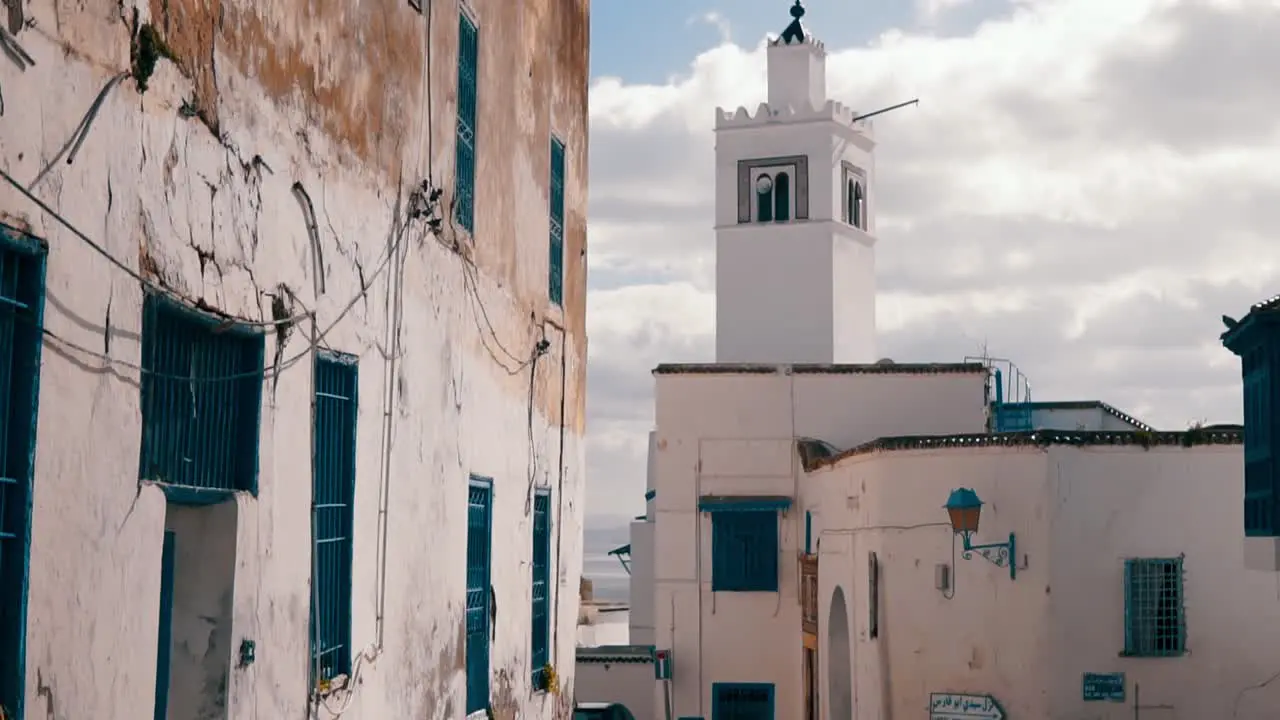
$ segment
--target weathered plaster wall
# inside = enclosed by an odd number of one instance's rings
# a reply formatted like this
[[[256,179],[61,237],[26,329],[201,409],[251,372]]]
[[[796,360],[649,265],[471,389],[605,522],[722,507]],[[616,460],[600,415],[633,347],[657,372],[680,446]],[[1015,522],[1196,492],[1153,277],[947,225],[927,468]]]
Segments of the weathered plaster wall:
[[[426,0],[430,21],[401,0],[195,1],[27,0],[17,40],[37,63],[24,71],[0,57],[5,112],[0,121],[0,168],[26,185],[54,158],[108,79],[139,65],[130,58],[151,26],[176,62],[161,57],[142,89],[129,77],[108,93],[71,165],[61,159],[32,191],[86,235],[157,283],[217,311],[266,320],[315,308],[324,329],[368,283],[367,291],[323,344],[361,357],[354,562],[353,643],[359,651],[378,638],[380,481],[384,408],[395,423],[389,467],[383,648],[362,674],[344,718],[459,718],[464,714],[463,629],[466,481],[469,472],[495,480],[493,701],[498,717],[565,717],[572,692],[574,628],[580,575],[584,406],[587,0],[472,1],[481,41],[475,238],[445,228],[438,238],[404,217],[409,189],[428,178],[452,202],[458,6],[451,0]],[[153,703],[161,544],[166,505],[159,489],[138,486],[140,285],[7,186],[0,190],[0,219],[47,239],[50,249],[34,504],[26,674],[27,717],[149,717]],[[238,497],[227,718],[302,717],[307,703],[310,491],[309,357],[264,384],[258,497]],[[553,487],[554,661],[562,677],[560,698],[530,691],[530,522],[526,501],[531,483]],[[547,307],[548,137],[553,131],[567,143],[565,310]],[[315,206],[325,283],[318,293],[305,216],[290,187],[300,181]],[[306,324],[267,337],[268,363],[287,362],[308,350]],[[403,295],[402,345],[390,378],[392,296]],[[234,665],[243,638],[257,642],[257,661],[245,669]],[[533,368],[518,368],[544,336],[551,346]],[[403,235],[394,258],[381,273],[391,239]]]
[[[856,456],[807,476],[802,487],[817,489],[828,512],[821,517],[819,637],[831,649],[833,602],[837,587],[848,602],[852,676],[832,677],[831,651],[822,660],[824,705],[846,687],[854,702],[853,718],[903,717],[918,714],[932,692],[991,694],[1009,716],[1082,720],[1125,720],[1138,712],[1144,718],[1275,718],[1280,692],[1272,678],[1280,668],[1280,651],[1260,627],[1273,627],[1280,618],[1274,579],[1242,568],[1238,562],[1243,450],[1238,446],[1024,446],[891,451]],[[1184,598],[1188,653],[1170,658],[1124,657],[1124,559],[1181,556],[1185,561]],[[967,560],[952,547],[953,537],[942,505],[953,487],[973,487],[985,503],[975,543],[1000,542],[1015,531],[1020,567],[1016,580],[976,555]],[[1083,673],[1126,673],[1126,702],[1087,702],[1082,699]],[[868,553],[876,552],[879,566],[878,634],[870,634]],[[935,587],[935,566],[952,564],[950,593]]]

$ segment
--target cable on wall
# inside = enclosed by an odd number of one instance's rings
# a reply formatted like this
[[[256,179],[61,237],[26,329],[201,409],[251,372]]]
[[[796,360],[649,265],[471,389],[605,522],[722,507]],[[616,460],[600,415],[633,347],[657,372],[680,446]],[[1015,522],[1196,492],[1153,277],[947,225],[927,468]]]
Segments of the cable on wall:
[[[312,316],[311,310],[290,317],[265,321],[241,317],[218,311],[213,311],[195,306],[188,299],[164,286],[145,277],[114,256],[108,250],[92,240],[63,216],[23,186],[5,170],[0,169],[0,179],[2,179],[73,235],[87,245],[96,253],[140,283],[146,288],[163,295],[185,307],[221,318],[227,328],[235,326],[263,328],[295,324]]]
[[[404,233],[397,233],[393,244],[375,270],[361,285],[360,289],[341,310],[331,323],[324,327],[315,338],[315,344],[308,343],[308,347],[287,359],[259,370],[213,377],[196,378],[166,374],[146,369],[138,364],[91,349],[62,337],[44,327],[40,327],[42,334],[57,344],[96,359],[136,372],[154,377],[192,383],[226,382],[261,376],[265,379],[275,377],[310,356],[312,352],[321,346],[330,332],[334,330],[366,294],[374,282],[388,266],[393,256],[403,245]],[[1,169],[0,176],[12,183],[12,179]],[[224,324],[229,328],[240,323],[236,321],[228,321]],[[308,318],[313,314],[309,312],[299,317]],[[260,327],[266,323],[257,323]]]
[[[75,129],[59,151],[37,175],[26,188],[33,191],[65,155],[67,165],[72,164],[103,104],[110,91],[131,74],[127,72],[123,72],[111,77],[99,92],[94,101]]]

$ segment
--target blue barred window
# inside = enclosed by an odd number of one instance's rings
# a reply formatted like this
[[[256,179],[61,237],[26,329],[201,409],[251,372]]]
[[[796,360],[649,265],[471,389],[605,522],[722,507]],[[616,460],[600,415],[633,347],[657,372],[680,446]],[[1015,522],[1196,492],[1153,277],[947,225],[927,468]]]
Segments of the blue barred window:
[[[353,503],[355,494],[358,402],[358,366],[356,356],[318,351],[315,357],[314,384],[315,416],[313,430],[313,580],[311,616],[311,668],[313,683],[350,672],[352,655],[351,638],[351,614],[353,534]]]
[[[235,490],[256,492],[263,371],[264,334],[259,329],[225,323],[216,318],[181,306],[159,294],[147,293],[143,303],[141,400],[142,430],[139,471],[141,479],[188,491],[188,499],[221,495]]]
[[[558,139],[552,138],[550,152],[550,208],[549,271],[549,299],[556,305],[563,305],[564,250],[565,176],[565,147]]]
[[[474,232],[474,204],[476,173],[476,151],[478,88],[478,28],[463,12],[459,16],[456,144],[455,159],[455,187],[454,212],[456,223],[469,232]]]
[[[549,491],[539,491],[535,494],[533,508],[532,570],[532,604],[531,621],[533,687],[543,689],[543,668],[550,661],[549,646],[551,621],[550,608],[550,571],[551,537],[550,498]]]
[[[34,455],[42,333],[46,249],[38,239],[0,225],[0,710],[0,717],[22,717],[25,688],[25,643]]]
[[[1185,653],[1186,635],[1183,588],[1183,560],[1179,558],[1155,558],[1151,559],[1129,559],[1125,561],[1125,641],[1124,656],[1161,657],[1179,656]]]
[[[775,720],[775,685],[766,683],[714,683],[712,696],[712,720]]]
[[[778,513],[774,510],[712,512],[712,590],[717,592],[730,591],[746,592],[753,591],[775,592],[778,588]]]
[[[492,481],[472,475],[468,490],[466,588],[465,618],[466,632],[465,662],[466,666],[466,714],[483,710],[489,707],[490,688],[491,592]]]

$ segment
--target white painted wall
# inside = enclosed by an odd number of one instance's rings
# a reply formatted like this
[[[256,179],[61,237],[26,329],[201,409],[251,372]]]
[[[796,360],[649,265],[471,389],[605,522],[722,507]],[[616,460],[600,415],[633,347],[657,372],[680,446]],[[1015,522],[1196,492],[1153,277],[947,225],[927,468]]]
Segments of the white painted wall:
[[[474,472],[494,478],[493,582],[497,609],[492,659],[493,694],[499,717],[565,718],[572,695],[584,480],[580,392],[585,360],[581,338],[568,338],[569,425],[560,444],[561,337],[559,312],[529,298],[546,284],[547,181],[543,139],[526,155],[501,159],[507,174],[481,194],[507,192],[520,209],[514,225],[531,229],[511,256],[519,282],[493,272],[492,259],[477,260],[477,273],[417,224],[403,243],[403,350],[395,376],[384,379],[390,273],[383,273],[324,344],[361,356],[354,561],[353,636],[358,651],[374,645],[379,596],[385,597],[385,642],[375,662],[366,663],[344,719],[461,718],[464,714],[463,623],[467,475]],[[303,108],[276,103],[220,56],[217,80],[227,106],[220,139],[178,112],[192,85],[162,59],[145,96],[127,79],[107,98],[73,164],[59,163],[35,194],[134,269],[144,245],[162,280],[176,291],[230,313],[269,318],[271,294],[286,286],[328,326],[375,272],[390,234],[398,184],[427,176],[426,142],[403,148],[404,179],[363,166],[311,125]],[[0,215],[50,242],[45,323],[54,337],[44,346],[35,484],[26,662],[27,717],[152,717],[164,499],[159,489],[137,483],[140,433],[138,377],[141,288],[9,188],[0,191]],[[302,718],[306,710],[311,496],[308,362],[300,362],[263,388],[259,496],[236,498],[232,597],[200,598],[228,611],[226,685],[221,692],[227,718]],[[51,0],[23,3],[37,26],[18,38],[37,63],[24,72],[0,62],[6,103],[0,154],[5,171],[28,182],[64,143],[108,78],[127,63],[128,38],[114,2],[59,16]],[[559,698],[530,689],[530,485],[552,487],[553,659],[565,691]],[[438,88],[434,174],[452,193],[453,82]],[[384,587],[378,581],[382,398],[393,397]],[[290,187],[300,180],[315,203],[322,242],[327,287],[316,297],[305,221]],[[508,374],[484,347],[497,342],[524,357],[544,332],[551,349],[537,364],[532,429],[529,425],[530,370]],[[306,351],[305,326],[266,342],[268,361]],[[570,234],[581,230],[586,178],[570,167]],[[473,277],[493,331],[481,330],[464,277]],[[256,641],[257,661],[245,669],[233,664],[243,639]],[[206,647],[191,627],[175,629],[183,653]],[[440,26],[456,33],[456,7],[446,2]],[[524,103],[550,114],[546,97]]]
[[[631,560],[629,627],[629,638],[627,642],[634,644],[650,645],[655,642],[655,620],[653,586],[655,565],[654,548],[654,535],[655,523],[648,521],[634,521],[630,527]]]
[[[618,662],[604,662],[594,660],[578,662],[578,686],[577,701],[581,703],[595,702],[618,703],[624,705],[638,720],[665,719],[662,707],[661,684],[654,679],[654,667],[652,663]]]
[[[991,693],[1011,717],[1126,719],[1133,717],[1134,686],[1141,686],[1141,704],[1168,707],[1140,709],[1142,718],[1273,718],[1280,703],[1280,687],[1257,687],[1280,669],[1280,650],[1259,629],[1280,622],[1274,578],[1245,570],[1238,564],[1242,454],[1239,445],[1192,447],[1030,447],[886,451],[853,457],[804,478],[804,488],[822,485],[820,640],[827,644],[833,591],[838,586],[849,599],[854,671],[851,680],[857,719],[916,714],[931,692]],[[1164,557],[1185,554],[1188,655],[1158,659],[1122,658],[1124,613],[1123,561],[1127,557]],[[956,558],[952,599],[935,590],[935,565],[952,562],[952,537],[941,506],[952,488],[972,486],[986,503],[976,542],[1002,541],[1012,530],[1026,563],[1015,579],[980,558]],[[1129,700],[1123,704],[1084,702],[1080,695],[1084,672],[1126,672]],[[880,633],[869,639],[867,554],[876,551],[880,564]],[[823,654],[824,704],[830,706],[830,653]]]
[[[924,373],[905,365],[890,372],[881,367],[836,366],[813,372],[740,373],[729,366],[697,372],[658,372],[656,390],[654,573],[655,645],[673,648],[674,716],[709,716],[712,682],[772,682],[777,684],[779,717],[798,717],[803,703],[797,553],[803,546],[805,489],[796,464],[793,437],[818,437],[843,449],[883,436],[919,431],[934,433],[981,432],[985,424],[984,396],[985,370],[972,367],[962,372]],[[794,508],[781,516],[780,593],[711,593],[710,519],[696,511],[699,495],[717,494],[779,494],[798,499]]]

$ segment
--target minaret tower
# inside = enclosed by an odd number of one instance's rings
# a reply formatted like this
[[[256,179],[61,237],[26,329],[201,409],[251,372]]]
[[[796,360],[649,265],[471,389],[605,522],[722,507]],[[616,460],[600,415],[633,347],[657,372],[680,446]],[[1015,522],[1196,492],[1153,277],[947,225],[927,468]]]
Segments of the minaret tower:
[[[753,116],[745,107],[732,112],[716,109],[716,361],[723,363],[869,363],[875,361],[874,188],[874,142],[869,121],[856,121],[854,111],[826,97],[826,50],[800,22],[806,10],[795,0],[789,26],[767,49],[768,102],[760,104]]]

